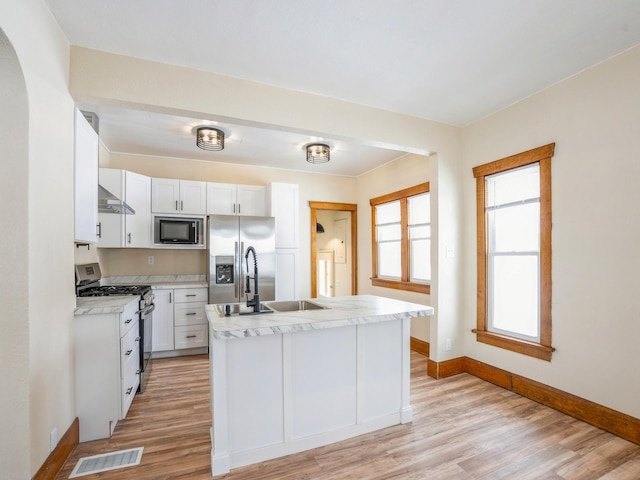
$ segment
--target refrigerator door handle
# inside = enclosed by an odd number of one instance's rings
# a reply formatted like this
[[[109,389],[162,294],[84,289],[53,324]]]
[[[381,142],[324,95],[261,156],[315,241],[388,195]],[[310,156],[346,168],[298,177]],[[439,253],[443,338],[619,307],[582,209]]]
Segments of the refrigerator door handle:
[[[238,285],[239,293],[239,299],[242,300],[245,295],[244,288],[245,280],[245,276],[243,260],[244,246],[243,240],[240,244],[240,249],[238,253],[239,270],[240,274]]]

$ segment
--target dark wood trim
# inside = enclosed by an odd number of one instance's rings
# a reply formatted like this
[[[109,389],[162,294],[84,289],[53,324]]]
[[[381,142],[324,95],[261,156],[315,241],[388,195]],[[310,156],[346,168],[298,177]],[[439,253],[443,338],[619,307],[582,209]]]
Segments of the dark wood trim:
[[[430,188],[429,182],[425,182],[399,191],[394,192],[370,199],[370,205],[373,206],[383,203],[386,203],[404,198],[428,192]]]
[[[547,346],[491,332],[474,329],[471,331],[476,334],[476,339],[478,342],[509,350],[543,360],[550,362],[552,353],[556,349]]]
[[[406,291],[410,291],[419,293],[423,293],[430,294],[430,285],[412,282],[397,281],[378,278],[371,278],[372,285],[381,287],[397,289]]]
[[[485,164],[472,168],[474,177],[481,177],[495,173],[498,170],[503,170],[515,168],[537,162],[543,159],[550,158],[554,155],[555,143],[552,143],[507,157]]]
[[[436,379],[440,379],[463,373],[465,372],[464,368],[465,356],[452,359],[441,362],[436,362],[428,359],[427,372],[429,376]]]
[[[76,417],[68,429],[60,439],[56,447],[49,455],[43,464],[31,480],[54,480],[57,475],[62,469],[66,461],[78,444],[79,442],[79,419]]]
[[[477,377],[585,422],[636,444],[640,445],[640,419],[631,416],[577,396],[538,382],[478,361],[464,356],[462,371]],[[451,368],[443,370],[442,365],[452,361],[447,361],[439,363],[429,360],[428,374],[434,378],[444,378]]]
[[[351,213],[351,250],[352,254],[351,269],[351,294],[356,296],[358,292],[357,281],[358,258],[357,253],[357,204],[309,201],[311,222],[310,228],[311,250],[311,298],[317,297],[317,234],[316,230],[317,216],[317,210],[347,211]]]
[[[414,351],[423,355],[428,358],[430,354],[430,344],[427,342],[422,340],[415,337],[410,337],[410,350]]]

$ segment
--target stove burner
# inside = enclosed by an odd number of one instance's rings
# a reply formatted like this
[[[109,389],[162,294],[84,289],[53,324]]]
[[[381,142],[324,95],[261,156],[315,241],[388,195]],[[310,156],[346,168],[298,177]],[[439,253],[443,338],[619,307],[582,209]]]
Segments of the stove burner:
[[[108,285],[104,286],[97,286],[78,291],[78,296],[83,297],[112,296],[123,295],[143,295],[149,291],[150,287],[147,285]]]

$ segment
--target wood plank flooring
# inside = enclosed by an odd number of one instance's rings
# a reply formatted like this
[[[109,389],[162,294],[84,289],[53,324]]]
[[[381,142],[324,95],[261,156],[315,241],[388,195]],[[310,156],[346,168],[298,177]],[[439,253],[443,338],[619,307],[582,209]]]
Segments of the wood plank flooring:
[[[465,480],[489,479],[640,480],[640,447],[622,439],[467,374],[436,380],[426,376],[426,357],[412,351],[411,364],[411,398],[415,416],[412,424],[395,426],[332,445],[238,469],[215,479],[228,480],[259,479],[263,480],[430,479]],[[126,419],[119,423],[112,438],[79,444],[55,480],[66,480],[80,457],[143,446],[144,452],[140,466],[80,477],[86,480],[99,479],[138,480],[211,479],[210,466],[208,356],[195,356],[156,360],[146,392],[136,397]]]

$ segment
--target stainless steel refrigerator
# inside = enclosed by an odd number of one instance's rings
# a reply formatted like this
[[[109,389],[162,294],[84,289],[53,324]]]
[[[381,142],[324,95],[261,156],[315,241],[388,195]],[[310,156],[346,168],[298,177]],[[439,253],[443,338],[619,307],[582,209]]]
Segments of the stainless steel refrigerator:
[[[248,296],[245,292],[247,284],[247,262],[251,293],[247,294],[251,300],[254,294],[254,255],[250,254],[246,259],[248,247],[254,247],[258,269],[260,301],[275,300],[275,219],[271,217],[220,215],[209,215],[208,220],[209,237],[208,242],[208,266],[209,304],[246,302]]]

